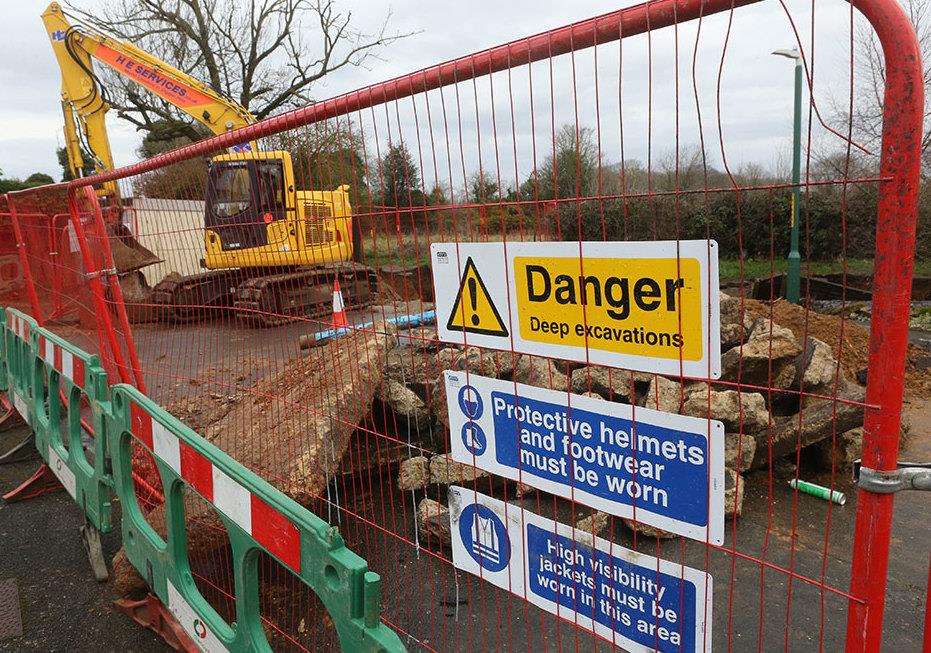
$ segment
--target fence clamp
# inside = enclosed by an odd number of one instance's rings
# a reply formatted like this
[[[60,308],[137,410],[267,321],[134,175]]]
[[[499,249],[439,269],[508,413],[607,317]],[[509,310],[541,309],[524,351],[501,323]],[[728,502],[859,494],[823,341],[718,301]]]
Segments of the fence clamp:
[[[88,272],[84,273],[84,277],[88,280],[104,276],[117,275],[117,271],[116,268],[108,268],[92,272]]]
[[[931,463],[899,462],[897,470],[889,471],[880,471],[861,466],[861,460],[855,460],[853,468],[854,480],[860,489],[879,494],[886,494],[898,492],[902,490],[914,490],[931,491]]]

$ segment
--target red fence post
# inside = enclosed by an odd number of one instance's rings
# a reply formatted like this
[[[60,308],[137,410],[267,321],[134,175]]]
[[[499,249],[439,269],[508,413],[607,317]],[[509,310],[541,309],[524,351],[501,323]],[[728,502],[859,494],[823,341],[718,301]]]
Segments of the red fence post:
[[[924,630],[923,649],[924,653],[931,653],[931,557],[929,557],[929,563],[928,578],[926,588],[926,598],[925,615]]]
[[[894,0],[854,0],[853,4],[871,23],[883,47],[886,77],[880,174],[886,181],[881,182],[877,212],[870,353],[866,402],[879,407],[865,413],[862,464],[874,470],[889,471],[897,467],[907,345],[923,129],[924,83],[921,58],[913,27],[899,3]],[[850,600],[846,646],[848,651],[879,651],[881,644],[893,502],[893,494],[880,494],[859,490],[850,593],[865,602]]]
[[[109,345],[121,382],[132,383],[132,377],[127,366],[106,305],[103,286],[100,280],[100,276],[108,272],[104,270],[98,270],[89,249],[74,192],[69,189],[68,198],[68,204],[71,217],[71,223],[75,231],[83,262],[84,270],[98,317],[98,332],[102,331],[100,347],[101,356],[107,350],[105,345]],[[92,187],[88,187],[93,192]]]
[[[141,392],[146,392],[141,366],[125,307],[124,300],[108,237],[105,223],[100,205],[92,187],[86,185],[81,191],[92,208],[94,221],[101,243],[101,247],[107,272],[106,276],[119,326],[123,334],[122,338],[133,374],[134,384]],[[77,191],[70,189],[69,194]]]

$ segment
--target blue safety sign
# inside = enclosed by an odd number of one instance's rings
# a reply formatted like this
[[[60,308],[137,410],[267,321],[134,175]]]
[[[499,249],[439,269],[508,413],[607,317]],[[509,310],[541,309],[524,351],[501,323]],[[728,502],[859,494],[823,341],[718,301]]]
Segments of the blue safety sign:
[[[467,386],[463,372],[445,371],[445,377],[451,433],[462,435],[452,440],[452,459],[621,517],[636,517],[638,521],[701,541],[722,544],[724,532],[724,428],[722,422],[674,414],[470,374]]]
[[[478,565],[489,571],[497,572],[506,568],[510,560],[510,543],[506,527],[500,517],[488,507],[477,503],[472,503],[463,510],[459,519],[459,537],[464,548]]]
[[[481,396],[477,390],[472,385],[465,385],[458,391],[458,403],[464,417],[473,420],[481,418],[483,410],[483,404]]]
[[[486,451],[487,445],[487,439],[483,430],[479,424],[473,421],[469,421],[462,425],[462,442],[468,452],[476,456],[480,456]]]
[[[575,624],[628,651],[711,651],[711,634],[713,579],[708,573],[636,552],[523,509],[465,488],[450,487],[449,499],[454,565]]]

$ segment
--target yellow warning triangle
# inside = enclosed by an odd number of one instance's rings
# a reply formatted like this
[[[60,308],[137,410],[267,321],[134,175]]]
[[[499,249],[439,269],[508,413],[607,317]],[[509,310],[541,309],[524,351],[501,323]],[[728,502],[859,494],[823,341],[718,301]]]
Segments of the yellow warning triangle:
[[[459,288],[447,325],[448,329],[483,335],[508,336],[508,332],[502,319],[471,257],[469,257],[466,262]]]

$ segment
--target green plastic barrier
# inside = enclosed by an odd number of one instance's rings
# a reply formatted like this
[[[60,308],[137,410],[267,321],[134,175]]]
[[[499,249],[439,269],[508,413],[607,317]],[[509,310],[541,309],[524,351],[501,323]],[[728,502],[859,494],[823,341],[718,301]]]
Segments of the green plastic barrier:
[[[343,651],[405,651],[398,635],[380,621],[381,576],[368,570],[366,562],[347,548],[337,530],[219,450],[131,386],[117,384],[111,388],[112,414],[107,430],[115,487],[122,504],[122,531],[125,554],[158,597],[166,605],[192,639],[204,650],[271,651],[259,614],[258,550],[265,550],[319,596],[336,628]],[[196,588],[188,563],[183,502],[185,485],[212,504],[229,533],[235,586],[236,622],[227,624]],[[131,473],[131,437],[153,452],[165,493],[167,543],[148,525],[136,501]]]
[[[33,363],[35,356],[33,337],[38,325],[31,317],[15,309],[6,308],[4,312],[3,342],[4,360],[4,372],[3,377],[6,384],[4,390],[8,393],[11,403],[27,423],[33,425],[34,389],[34,376]]]
[[[9,309],[3,309],[3,317],[2,326],[0,326],[0,392],[7,393],[10,388],[10,381],[9,376],[11,372],[8,360],[10,353],[7,342],[11,334]]]
[[[89,522],[102,533],[112,530],[111,500],[112,486],[107,452],[106,423],[105,415],[109,412],[107,377],[96,355],[90,355],[45,329],[34,327],[34,395],[32,427],[34,431],[36,448],[51,470],[84,512]],[[82,396],[86,397],[90,412],[89,425],[92,431],[92,457],[88,460],[81,434],[90,436],[82,427]]]
[[[86,514],[88,528],[82,529],[98,580],[107,578],[98,532],[112,530],[112,493],[116,490],[123,506],[122,533],[126,556],[195,642],[204,650],[271,651],[259,614],[258,550],[264,550],[315,592],[333,619],[343,651],[405,651],[397,635],[380,621],[381,585],[379,574],[368,571],[367,562],[346,548],[338,531],[219,450],[129,385],[109,386],[99,360],[38,325],[32,318],[14,309],[5,309],[0,346],[0,386],[34,431],[38,452]],[[236,620],[227,624],[197,590],[188,565],[182,491],[187,486],[212,504],[227,530],[231,546],[236,599]],[[153,453],[165,492],[167,542],[155,533],[142,514],[136,499],[131,466],[131,438],[136,438]],[[81,411],[86,397],[93,437],[92,457],[85,453]]]

